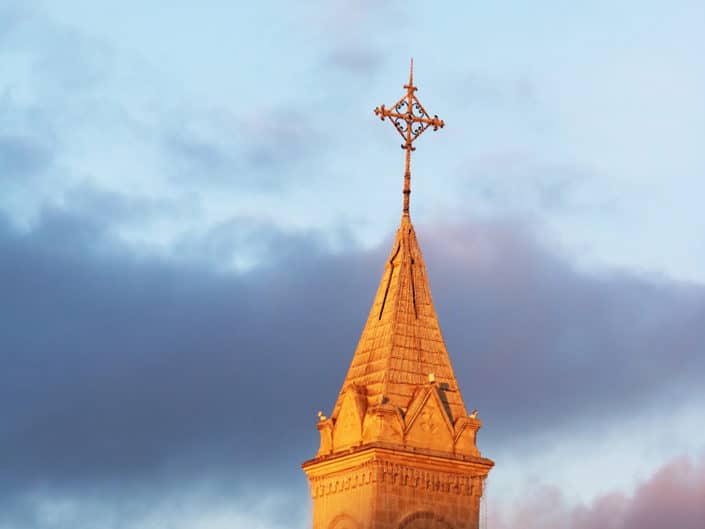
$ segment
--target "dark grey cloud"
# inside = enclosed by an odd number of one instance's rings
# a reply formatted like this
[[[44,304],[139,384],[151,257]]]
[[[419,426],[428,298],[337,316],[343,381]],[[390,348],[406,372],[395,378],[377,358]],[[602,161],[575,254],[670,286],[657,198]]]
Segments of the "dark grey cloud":
[[[193,464],[231,462],[234,474],[261,447],[288,459],[304,458],[315,436],[303,426],[314,421],[316,408],[322,404],[315,380],[324,380],[325,394],[334,395],[346,358],[332,354],[338,344],[354,342],[355,332],[340,323],[353,319],[352,311],[325,318],[308,318],[327,311],[324,295],[308,288],[313,277],[323,286],[335,287],[334,268],[318,270],[315,245],[284,249],[287,241],[270,234],[273,254],[286,258],[243,276],[228,276],[185,261],[178,265],[104,252],[105,226],[58,211],[48,212],[31,236],[19,236],[4,225],[2,241],[3,323],[0,346],[2,352],[3,434],[3,479],[13,482],[151,473],[188,453],[195,453]],[[361,298],[351,285],[339,285],[341,299]],[[321,358],[328,351],[341,364],[329,372]],[[290,436],[291,446],[281,451],[281,435]],[[294,411],[287,403],[293,401],[306,403]],[[325,260],[343,262],[343,256]],[[252,227],[231,227],[252,232]]]
[[[297,465],[316,451],[315,411],[332,406],[375,291],[388,247],[331,253],[317,234],[288,235],[251,220],[237,219],[216,229],[201,241],[185,241],[175,260],[132,255],[112,237],[108,223],[92,216],[90,207],[83,214],[47,209],[32,232],[19,234],[5,220],[0,227],[0,417],[0,495],[7,501],[24,491],[86,489],[132,483],[178,483],[208,478],[225,480],[234,491],[253,479],[291,485],[305,498],[305,483]],[[486,423],[481,443],[486,452],[547,428],[570,429],[574,421],[599,415],[602,421],[619,420],[676,385],[696,392],[705,371],[705,292],[701,286],[638,277],[624,271],[592,276],[579,273],[568,259],[541,244],[532,231],[513,222],[419,227],[437,308],[466,402],[479,408]],[[258,266],[243,274],[224,271],[222,261],[232,256],[229,246],[245,248],[260,245]]]
[[[425,236],[430,277],[447,341],[466,388],[466,399],[477,404],[492,424],[485,434],[491,443],[500,441],[508,433],[522,433],[559,424],[565,427],[592,417],[619,416],[646,408],[665,388],[688,387],[694,392],[705,374],[705,361],[697,351],[705,350],[705,289],[699,285],[675,282],[662,278],[641,277],[623,270],[590,275],[578,272],[568,258],[546,247],[526,228],[500,223],[474,224]]]
[[[319,255],[328,245],[322,234],[314,231],[283,233],[270,223],[246,217],[236,217],[214,226],[203,234],[195,234],[182,237],[176,244],[174,250],[175,254],[189,255],[193,259],[198,259],[208,267],[218,262],[225,268],[232,268],[233,264],[248,268],[255,266],[265,269],[283,262],[292,263],[308,259],[308,255]]]

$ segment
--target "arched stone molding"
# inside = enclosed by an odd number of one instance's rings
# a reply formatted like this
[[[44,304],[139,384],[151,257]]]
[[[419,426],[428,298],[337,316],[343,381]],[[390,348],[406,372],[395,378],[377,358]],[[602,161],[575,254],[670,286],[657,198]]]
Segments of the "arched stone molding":
[[[328,529],[362,529],[362,526],[353,517],[346,513],[343,513],[336,516],[331,522],[328,527]]]
[[[418,511],[404,518],[398,527],[398,529],[454,529],[454,527],[441,516],[429,511]]]

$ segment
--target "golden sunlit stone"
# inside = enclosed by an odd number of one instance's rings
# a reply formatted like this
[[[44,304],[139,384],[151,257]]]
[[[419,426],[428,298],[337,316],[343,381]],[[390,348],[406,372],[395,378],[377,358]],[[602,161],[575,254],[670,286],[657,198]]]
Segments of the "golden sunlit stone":
[[[424,262],[408,212],[410,185],[409,172],[411,144],[418,136],[407,130],[405,147],[407,154],[402,219],[366,324],[331,416],[319,415],[320,446],[315,458],[302,464],[312,488],[314,529],[478,529],[483,480],[495,463],[481,456],[476,444],[476,435],[481,426],[476,411],[468,415],[455,377],[433,305]],[[411,74],[406,99],[411,114],[415,88]],[[394,114],[382,107],[377,115],[399,117],[404,107],[397,103]],[[415,117],[407,116],[404,121],[411,127]]]

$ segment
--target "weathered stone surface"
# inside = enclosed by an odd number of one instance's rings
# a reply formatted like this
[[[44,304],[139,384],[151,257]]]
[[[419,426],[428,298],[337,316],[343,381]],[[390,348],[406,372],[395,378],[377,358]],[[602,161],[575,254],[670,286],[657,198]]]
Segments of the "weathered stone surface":
[[[310,480],[313,503],[313,529],[352,528],[367,529],[434,528],[477,529],[479,522],[479,510],[483,481],[492,465],[491,461],[480,458],[455,459],[419,452],[402,451],[393,448],[370,447],[340,456],[309,461],[303,466]]]

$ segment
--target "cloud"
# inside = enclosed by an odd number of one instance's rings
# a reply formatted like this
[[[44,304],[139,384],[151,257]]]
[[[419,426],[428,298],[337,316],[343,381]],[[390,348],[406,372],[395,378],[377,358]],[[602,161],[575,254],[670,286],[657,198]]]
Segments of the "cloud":
[[[656,529],[664,527],[677,527],[681,529],[700,529],[705,516],[705,464],[683,457],[674,460],[660,468],[653,476],[638,487],[632,495],[615,492],[604,494],[589,505],[569,506],[561,492],[553,487],[536,486],[520,504],[501,512],[493,509],[491,526],[500,529],[604,529]]]
[[[199,246],[194,241],[182,247],[177,260],[131,256],[100,221],[58,210],[46,212],[35,230],[22,236],[3,225],[0,277],[4,294],[3,319],[6,325],[0,339],[3,367],[3,453],[12,454],[2,474],[14,480],[145,474],[179,461],[207,460],[244,466],[259,449],[273,451],[272,467],[306,457],[315,447],[314,412],[335,396],[353,349],[382,267],[387,248],[331,254],[315,235],[288,235],[244,219],[225,225]],[[490,440],[594,414],[617,416],[676,384],[693,384],[705,370],[700,353],[704,347],[705,295],[701,286],[651,282],[624,273],[595,277],[579,275],[568,262],[540,245],[530,233],[514,224],[485,224],[424,229],[421,239],[426,250],[437,307],[465,397],[491,419]],[[260,265],[242,274],[225,273],[218,265],[236,247],[259,247]],[[285,434],[291,451],[276,452]]]
[[[613,192],[596,188],[596,183],[602,175],[594,168],[562,161],[539,159],[528,150],[508,147],[466,160],[462,170],[467,176],[461,185],[465,194],[478,197],[484,205],[490,205],[494,211],[506,212],[543,213],[573,217],[595,215],[615,214],[617,199]]]
[[[121,215],[112,218],[113,228],[138,245],[171,242],[177,236],[218,226],[231,209],[271,209],[283,192],[317,177],[321,149],[327,148],[330,138],[322,133],[318,121],[300,101],[273,100],[235,109],[207,101],[178,88],[158,69],[126,49],[51,20],[48,16],[28,7],[3,21],[4,46],[0,52],[0,60],[7,75],[0,80],[0,173],[6,192],[0,196],[0,209],[24,226],[37,220],[43,208],[59,206],[81,210],[88,205],[79,195],[93,192],[112,202],[108,209],[133,209],[137,216]],[[150,209],[148,226],[134,227],[141,220],[144,208]],[[115,203],[119,197],[129,197],[131,205]],[[111,220],[104,208],[102,219]],[[208,213],[199,206],[208,203]]]
[[[19,527],[50,529],[79,529],[99,526],[120,529],[145,529],[159,527],[174,529],[212,529],[229,528],[282,529],[296,527],[305,528],[310,522],[310,511],[301,501],[282,490],[270,485],[264,492],[242,491],[237,493],[223,493],[223,487],[210,482],[192,481],[183,487],[175,487],[170,483],[159,483],[159,491],[149,487],[135,486],[128,488],[95,487],[79,494],[72,491],[46,489],[30,494],[20,495],[7,502],[0,501],[0,529],[15,529]]]
[[[564,428],[573,420],[583,420],[589,416],[619,415],[629,409],[642,409],[661,391],[681,385],[695,388],[696,377],[705,373],[705,363],[698,351],[705,349],[705,289],[699,285],[642,277],[623,271],[608,271],[591,275],[579,272],[567,257],[546,246],[529,227],[497,221],[436,229],[423,237],[434,295],[449,348],[467,398],[492,418],[500,417],[505,426],[491,434],[493,441],[499,441],[508,422],[515,433],[561,421]]]
[[[13,180],[24,180],[47,169],[52,161],[53,152],[40,142],[32,138],[17,136],[4,136],[0,135],[0,169],[3,178]]]
[[[315,412],[332,405],[355,346],[387,254],[387,244],[368,250],[349,247],[332,252],[317,232],[285,232],[251,218],[234,218],[202,236],[182,240],[170,258],[132,252],[120,242],[103,210],[130,215],[130,198],[85,194],[76,209],[46,208],[31,230],[19,233],[5,220],[0,226],[0,313],[3,323],[0,333],[0,454],[0,496],[6,502],[43,490],[79,493],[97,487],[119,487],[200,480],[222,480],[231,494],[253,479],[258,483],[277,482],[305,496],[305,482],[297,466],[316,450]],[[543,243],[534,228],[511,220],[419,227],[437,308],[453,363],[468,406],[477,406],[486,422],[480,445],[489,455],[517,439],[553,429],[558,439],[593,416],[607,423],[647,408],[663,393],[679,387],[685,396],[696,394],[705,369],[705,293],[702,286],[639,277],[622,271],[588,276],[577,271],[570,259]],[[222,264],[243,255],[255,257],[243,273]]]
[[[326,63],[356,75],[372,75],[378,71],[382,63],[382,53],[359,47],[345,46],[347,47],[341,47],[331,52],[327,59]]]
[[[160,125],[162,138],[160,144],[171,180],[185,187],[197,187],[202,190],[208,186],[223,189],[274,192],[280,192],[292,186],[301,184],[301,179],[291,178],[291,173],[302,160],[310,161],[313,153],[325,146],[328,142],[313,119],[302,111],[289,109],[260,109],[237,115],[222,109],[217,112],[204,111],[200,114],[180,115],[179,123],[172,123],[172,118],[166,118],[164,124]]]
[[[297,246],[301,256],[291,251],[279,254],[285,241],[270,237],[274,255],[284,258],[261,271],[242,276],[223,276],[210,267],[153,260],[144,261],[105,249],[116,243],[101,223],[53,210],[28,236],[17,235],[5,224],[2,237],[3,331],[0,337],[4,418],[2,441],[4,453],[12,455],[3,466],[3,479],[17,482],[88,477],[109,479],[149,474],[176,462],[204,458],[215,465],[231,459],[230,475],[262,447],[276,453],[284,434],[292,438],[291,448],[302,460],[306,455],[306,417],[314,417],[318,395],[312,380],[325,374],[324,364],[311,365],[310,359],[328,349],[329,341],[351,344],[355,334],[338,325],[341,314],[325,320],[308,316],[325,310],[322,296],[308,293],[308,282],[320,272],[323,283],[334,284],[333,269],[315,270],[315,248]],[[306,402],[294,415],[285,403],[292,392],[294,400]],[[340,293],[347,298],[357,297],[346,285]],[[332,396],[337,381],[326,384]],[[289,459],[292,454],[279,451],[279,457]]]
[[[204,232],[181,238],[172,252],[176,255],[187,255],[198,259],[207,267],[219,262],[224,270],[240,269],[277,267],[281,263],[293,264],[297,262],[306,261],[315,255],[322,255],[328,244],[322,234],[314,231],[285,233],[277,229],[272,223],[262,221],[249,217],[242,216],[232,218]]]

